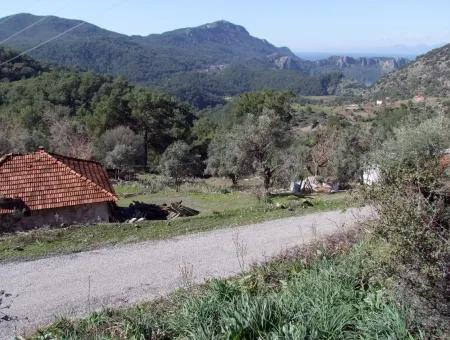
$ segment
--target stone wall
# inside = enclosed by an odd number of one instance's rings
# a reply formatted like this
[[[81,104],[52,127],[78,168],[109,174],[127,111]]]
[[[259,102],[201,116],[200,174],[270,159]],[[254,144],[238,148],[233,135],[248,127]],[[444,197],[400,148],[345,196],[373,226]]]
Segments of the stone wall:
[[[12,221],[12,216],[4,215],[0,217],[0,232],[14,231],[32,229],[47,226],[57,226],[101,222],[108,222],[110,217],[110,209],[108,203],[99,203],[95,204],[80,205],[69,207],[36,211],[32,211],[31,216],[26,216],[17,221]]]

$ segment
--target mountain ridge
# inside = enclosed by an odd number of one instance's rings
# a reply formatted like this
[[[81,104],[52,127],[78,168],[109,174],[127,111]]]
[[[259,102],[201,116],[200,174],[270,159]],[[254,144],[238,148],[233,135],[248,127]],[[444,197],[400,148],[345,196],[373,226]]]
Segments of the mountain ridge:
[[[225,103],[227,97],[234,96],[244,92],[270,88],[277,90],[290,90],[302,95],[334,95],[342,75],[367,86],[386,72],[378,64],[367,61],[365,65],[355,66],[348,57],[341,66],[332,61],[318,63],[301,59],[286,47],[277,47],[266,40],[252,36],[244,27],[222,20],[195,27],[182,28],[159,34],[139,35],[126,35],[107,30],[87,22],[60,38],[32,51],[29,56],[46,63],[115,76],[122,76],[136,84],[158,88],[200,107]],[[0,41],[28,26],[38,22],[23,34],[16,35],[7,41],[5,45],[20,50],[26,50],[83,22],[82,20],[61,18],[54,16],[39,16],[23,13],[8,17],[8,23],[0,26]]]
[[[435,49],[417,58],[416,61],[410,64],[398,71],[387,75],[379,80],[374,86],[370,88],[367,94],[368,96],[380,98],[387,97],[403,99],[410,98],[417,95],[423,95],[437,97],[446,97],[450,96],[450,43],[441,47]]]

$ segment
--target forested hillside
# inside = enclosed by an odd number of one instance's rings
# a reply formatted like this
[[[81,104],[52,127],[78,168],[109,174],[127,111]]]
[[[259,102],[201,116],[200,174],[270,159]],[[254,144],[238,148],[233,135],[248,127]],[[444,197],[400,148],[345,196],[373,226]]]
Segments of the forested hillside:
[[[97,158],[112,167],[148,166],[147,157],[160,154],[174,141],[179,139],[188,140],[195,117],[189,107],[162,93],[136,88],[123,79],[89,73],[55,69],[47,69],[31,59],[25,57],[4,65],[2,69],[11,70],[0,84],[0,153],[34,151],[39,145],[58,153],[85,158]],[[0,48],[0,63],[9,59],[13,54]],[[34,71],[27,72],[28,78],[23,76],[24,67]]]
[[[203,106],[224,103],[224,97],[236,95],[244,91],[255,90],[274,86],[280,88],[294,88],[299,87],[296,83],[308,83],[308,77],[300,72],[294,73],[295,82],[283,81],[285,72],[289,78],[293,78],[277,65],[277,59],[284,57],[292,58],[296,62],[301,63],[300,59],[296,57],[286,48],[277,48],[266,41],[252,37],[243,27],[223,21],[194,28],[182,29],[158,35],[151,35],[146,37],[134,36],[130,37],[105,30],[88,23],[83,24],[59,39],[31,52],[35,58],[63,66],[74,67],[103,74],[120,75],[133,82],[144,85],[157,87],[171,93],[177,94],[180,98]],[[20,34],[7,41],[7,45],[20,50],[31,47],[81,23],[80,21],[51,17],[40,17],[27,14],[19,14],[10,19],[7,24],[0,25],[0,39],[4,39],[14,33],[39,20],[43,21],[27,30],[27,34]],[[262,82],[254,80],[254,73],[264,72]],[[307,91],[318,95],[328,94],[320,89],[311,90]],[[241,83],[241,78],[248,78],[248,81]],[[300,86],[299,90],[304,90],[305,86]],[[233,72],[238,67],[239,73]]]
[[[404,98],[411,98],[416,95],[422,95],[438,97],[446,97],[450,96],[450,43],[440,48],[435,49],[428,53],[420,57],[413,63],[401,70],[386,76],[373,86],[369,92],[370,97],[386,97],[406,99]]]
[[[200,108],[226,103],[226,98],[238,95],[244,92],[268,89],[277,90],[290,90],[301,95],[330,95],[351,92],[352,86],[357,88],[375,81],[380,76],[401,66],[403,61],[396,62],[392,60],[357,60],[346,58],[341,62],[332,58],[317,63],[300,59],[287,48],[278,48],[265,40],[252,37],[245,28],[225,21],[221,21],[192,28],[185,28],[161,34],[154,34],[147,36],[128,36],[109,31],[88,23],[50,16],[42,17],[26,14],[18,14],[8,18],[7,24],[0,24],[0,40],[9,38],[4,44],[18,50],[30,48],[67,30],[77,27],[62,37],[30,52],[32,56],[40,60],[62,66],[116,76],[121,76],[136,84],[150,86],[171,94]],[[12,35],[29,25],[33,25],[24,34]],[[349,80],[358,84],[352,84],[347,92],[343,91],[343,86],[348,87]],[[342,74],[347,79],[344,83]]]
[[[46,67],[32,59],[26,56],[22,56],[18,58],[14,59],[16,57],[17,53],[7,49],[0,48],[0,60],[3,62],[14,58],[13,62],[6,63],[0,66],[0,82],[11,81],[19,80],[29,78],[37,75],[47,69]]]
[[[340,72],[347,78],[355,81],[363,85],[369,86],[378,80],[383,76],[387,74],[398,70],[406,66],[411,60],[404,58],[380,57],[362,57],[356,58],[345,56],[334,56],[326,59],[314,61],[311,67],[311,74],[324,74],[334,72]]]

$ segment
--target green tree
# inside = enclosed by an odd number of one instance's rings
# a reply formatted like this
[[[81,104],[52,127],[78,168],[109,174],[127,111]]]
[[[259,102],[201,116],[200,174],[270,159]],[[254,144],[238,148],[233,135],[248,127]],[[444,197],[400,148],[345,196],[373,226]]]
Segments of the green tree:
[[[249,115],[242,125],[236,127],[237,136],[236,141],[241,161],[251,167],[255,173],[260,174],[264,180],[264,188],[267,193],[273,183],[274,177],[284,166],[286,157],[285,151],[289,146],[291,142],[291,131],[287,123],[277,114],[271,110],[264,110],[260,116]]]
[[[195,117],[190,111],[189,107],[179,103],[172,98],[166,95],[142,89],[135,91],[130,105],[132,108],[132,114],[135,121],[136,127],[142,133],[143,139],[143,165],[147,167],[148,161],[149,147],[153,147],[158,152],[162,151],[176,139],[187,139]]]
[[[207,166],[205,172],[206,174],[214,176],[224,176],[230,178],[234,187],[236,186],[239,178],[249,172],[249,168],[248,163],[245,158],[241,153],[241,150],[239,144],[239,139],[236,131],[229,131],[217,134],[210,144],[208,150],[208,158],[206,162]]]
[[[160,160],[159,167],[160,172],[165,176],[170,177],[174,180],[178,192],[179,187],[183,180],[194,175],[198,175],[201,163],[200,156],[192,153],[191,147],[186,143],[182,141],[176,141],[167,148],[162,155]]]
[[[296,97],[292,92],[287,92],[273,91],[262,91],[242,94],[233,106],[232,111],[237,120],[244,118],[245,119],[248,114],[252,114],[256,116],[261,115],[266,110],[271,110],[283,121],[288,122],[291,120],[294,111],[292,105]]]
[[[208,147],[215,136],[217,127],[217,124],[208,117],[202,117],[195,121],[192,129],[193,147],[199,152],[203,159],[206,159],[208,151]]]
[[[131,128],[123,126],[119,126],[111,130],[107,130],[98,140],[95,146],[95,156],[99,159],[108,167],[122,169],[130,169],[137,165],[142,154],[142,145],[140,136],[136,135]]]

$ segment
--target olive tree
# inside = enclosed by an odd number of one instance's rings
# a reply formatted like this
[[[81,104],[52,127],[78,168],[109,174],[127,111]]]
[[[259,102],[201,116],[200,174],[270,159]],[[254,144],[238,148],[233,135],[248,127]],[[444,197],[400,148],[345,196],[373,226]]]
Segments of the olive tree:
[[[208,157],[206,164],[205,174],[215,176],[224,176],[230,178],[234,187],[237,185],[238,178],[247,174],[249,169],[246,166],[247,163],[241,153],[238,143],[237,135],[235,131],[229,131],[223,133],[217,134],[211,142],[208,148]]]
[[[279,170],[281,170],[285,163],[286,155],[285,151],[291,142],[291,130],[279,115],[271,110],[265,110],[258,116],[249,115],[242,125],[237,128],[236,143],[242,161],[256,173],[262,176],[264,181],[264,188],[267,192],[273,184],[274,178]]]
[[[377,166],[380,172],[379,182],[375,185],[365,188],[365,197],[377,211],[379,219],[375,226],[375,231],[395,247],[396,254],[403,262],[422,274],[435,286],[446,294],[450,293],[450,287],[448,283],[450,260],[450,210],[449,203],[450,199],[448,183],[450,179],[440,166],[440,159],[443,153],[450,145],[450,120],[440,116],[435,118],[425,120],[418,125],[406,126],[394,130],[394,137],[388,140],[383,144],[382,148],[371,155],[370,163]]]
[[[142,144],[140,141],[140,136],[136,135],[129,127],[121,126],[116,127],[116,128],[109,130],[102,134],[96,144],[95,151],[96,157],[102,161],[107,167],[122,169],[130,169],[139,164],[139,161],[142,156]]]
[[[182,141],[176,141],[169,146],[164,152],[161,157],[159,165],[159,169],[162,174],[173,179],[175,183],[178,192],[179,187],[183,180],[190,177],[198,174],[201,167],[200,156],[192,153],[191,147],[186,143]]]

